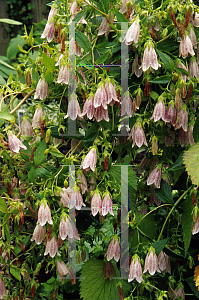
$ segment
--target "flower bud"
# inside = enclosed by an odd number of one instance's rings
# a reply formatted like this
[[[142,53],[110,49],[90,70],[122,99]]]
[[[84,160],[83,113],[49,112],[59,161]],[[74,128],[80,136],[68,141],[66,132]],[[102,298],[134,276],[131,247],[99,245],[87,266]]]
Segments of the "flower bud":
[[[158,142],[157,144],[158,139],[154,136],[152,139],[152,154],[155,155],[156,155],[156,154],[158,150]]]
[[[51,129],[50,128],[46,131],[46,135],[45,140],[46,144],[49,142],[51,134]]]

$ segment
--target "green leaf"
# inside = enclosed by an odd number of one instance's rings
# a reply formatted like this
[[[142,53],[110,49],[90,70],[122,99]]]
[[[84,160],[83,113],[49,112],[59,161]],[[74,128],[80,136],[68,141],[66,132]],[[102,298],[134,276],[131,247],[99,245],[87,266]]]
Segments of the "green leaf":
[[[14,249],[15,254],[16,256],[22,251],[20,246],[18,245],[20,244],[16,244],[15,248]]]
[[[154,216],[151,214],[150,214],[143,218],[143,215],[139,213],[136,213],[136,219],[138,222],[138,227],[136,228],[140,229],[140,233],[147,237],[151,240],[153,240],[157,235],[157,230],[158,228],[156,223],[155,222]],[[143,219],[142,220],[142,221],[139,220]]]
[[[26,141],[23,142],[23,143],[27,148],[27,150],[20,150],[20,154],[22,158],[28,162],[30,161],[31,149],[29,143]],[[26,155],[27,154],[29,155]]]
[[[151,98],[154,100],[158,99],[159,97],[158,93],[154,92],[156,91],[151,91]]]
[[[192,276],[184,280],[188,283],[188,284],[193,292],[194,292],[195,296],[199,299],[199,292],[196,286],[195,287],[194,277]]]
[[[48,154],[49,153],[53,156],[60,158],[64,158],[66,156],[64,154],[59,151],[56,147],[52,147],[52,148],[48,150]]]
[[[0,64],[1,64],[13,70],[15,70],[15,68],[4,61],[0,59]]]
[[[7,211],[7,206],[5,202],[5,200],[0,197],[0,211],[4,213],[8,212]]]
[[[128,22],[125,16],[122,14],[116,9],[115,10],[115,14],[118,22]]]
[[[96,64],[100,64],[103,63],[108,59],[109,55],[110,52],[108,51],[106,52],[97,59]]]
[[[158,198],[164,203],[174,204],[173,199],[171,192],[171,189],[169,185],[166,181],[162,180],[161,183],[160,189],[155,189],[155,193]]]
[[[51,85],[53,81],[54,77],[52,72],[48,70],[45,72],[45,78],[49,85]]]
[[[80,294],[82,299],[83,297],[83,300],[120,300],[120,298],[117,286],[118,282],[119,281],[115,279],[111,281],[108,277],[105,281],[103,274],[103,266],[104,262],[102,260],[92,259],[83,264],[81,275],[84,279],[80,279]]]
[[[4,18],[0,18],[0,22],[2,22],[12,25],[21,25],[24,23],[21,23],[21,22],[10,19]]]
[[[37,168],[35,171],[35,175],[41,178],[47,178],[52,177],[51,173],[46,169],[44,168]]]
[[[14,115],[9,114],[11,113],[5,112],[0,112],[0,119],[3,119],[10,122],[14,122],[15,120],[15,119]]]
[[[193,184],[198,185],[199,183],[199,143],[197,143],[189,148],[189,150],[184,152],[183,159],[186,169],[186,170],[188,174],[191,178]]]
[[[185,255],[187,254],[191,240],[192,235],[193,221],[193,216],[192,214],[194,207],[193,203],[191,198],[187,196],[187,197],[183,204],[183,208],[182,223],[181,221],[182,226],[183,238],[184,241]]]
[[[17,280],[21,280],[20,269],[13,265],[10,267],[10,272]]]
[[[78,31],[76,31],[76,40],[77,44],[87,52],[90,52],[92,49],[92,47],[89,41],[87,36],[85,36],[82,32]]]
[[[18,47],[19,44],[22,48],[25,44],[25,40],[19,35],[15,38],[11,39],[11,40],[8,46],[7,51],[7,55],[8,59],[13,60],[20,51]]]
[[[51,58],[48,56],[43,52],[42,55],[43,59],[43,63],[45,66],[47,70],[47,71],[54,72],[55,68],[55,62],[53,58]]]
[[[168,170],[178,170],[182,168],[183,163],[183,159],[184,151],[182,151],[176,161],[171,169]]]
[[[159,55],[161,60],[169,71],[172,72],[174,69],[174,63],[170,56],[169,56],[165,53],[164,53],[161,51],[157,49],[157,51]]]
[[[182,68],[180,68],[176,67],[176,70],[179,71],[181,71],[179,72],[185,75],[190,76],[189,72],[185,70]]]
[[[155,250],[156,254],[159,255],[159,254],[163,249],[167,243],[168,242],[168,238],[161,240],[152,244],[152,246]]]
[[[2,76],[0,74],[0,85],[6,85],[6,82]]]
[[[195,122],[194,125],[193,132],[193,136],[195,143],[198,143],[199,141],[199,117],[197,117]]]
[[[4,227],[3,225],[4,232],[6,236],[7,241],[9,244],[11,240],[10,237],[10,233],[9,226],[7,222],[9,215],[10,214],[6,213],[3,219]]]
[[[47,148],[46,143],[44,138],[41,143],[35,152],[34,159],[34,163],[36,167],[43,164],[45,161],[46,163],[47,155],[44,155],[44,152]]]
[[[164,84],[168,83],[171,79],[171,76],[169,75],[165,75],[161,76],[159,78],[159,76],[154,79],[155,80],[151,80],[148,82],[152,83],[159,84]]]
[[[29,182],[36,183],[35,178],[35,167],[33,164],[29,172],[28,173],[28,178]]]

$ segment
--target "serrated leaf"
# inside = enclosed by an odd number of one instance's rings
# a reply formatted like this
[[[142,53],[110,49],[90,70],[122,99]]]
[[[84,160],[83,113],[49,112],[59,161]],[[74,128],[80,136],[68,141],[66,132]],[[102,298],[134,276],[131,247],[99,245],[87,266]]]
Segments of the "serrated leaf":
[[[125,16],[122,14],[116,9],[115,10],[115,14],[118,22],[128,22]]]
[[[182,223],[181,221],[182,226],[183,238],[185,251],[185,255],[187,254],[191,240],[192,235],[193,219],[192,213],[194,206],[190,197],[187,197],[183,204],[183,208]]]
[[[191,178],[193,184],[198,185],[199,183],[199,143],[197,143],[189,148],[189,150],[184,152],[183,159],[184,165],[185,163],[186,170],[188,174]]]
[[[44,155],[44,152],[47,148],[46,143],[44,138],[35,152],[34,157],[34,163],[36,167],[43,164],[45,161],[46,163],[47,155]]]
[[[21,22],[10,19],[4,18],[0,18],[0,22],[2,22],[12,25],[21,25],[24,23],[21,23]]]
[[[17,280],[21,280],[20,269],[15,266],[11,266],[10,268],[10,272]]]
[[[51,174],[47,169],[43,168],[37,168],[35,171],[35,175],[40,177],[41,178],[48,178],[52,176]]]
[[[76,40],[77,44],[87,52],[90,52],[92,49],[92,47],[89,41],[87,36],[85,36],[82,32],[78,31],[76,31]]]
[[[36,183],[35,178],[35,167],[33,164],[29,172],[28,173],[28,178],[29,182]]]
[[[84,300],[120,300],[120,298],[117,286],[118,282],[118,280],[111,280],[107,278],[106,280],[104,279],[103,274],[103,266],[104,262],[100,260],[95,259],[91,259],[84,264],[82,268],[81,275],[84,279],[80,279],[80,294],[83,299]]]
[[[108,59],[109,55],[109,51],[106,52],[97,59],[96,64],[102,64],[103,63]]]
[[[159,55],[161,60],[169,71],[172,72],[174,69],[174,63],[172,59],[165,53],[164,53],[161,51],[157,49],[157,51]]]
[[[161,240],[152,244],[152,246],[155,250],[156,254],[159,255],[159,254],[163,249],[167,243],[168,239],[168,238]]]
[[[158,198],[164,203],[174,204],[173,199],[171,192],[171,189],[169,185],[166,181],[162,180],[161,183],[161,185],[159,189],[155,189],[155,193]]]
[[[154,79],[149,81],[150,83],[159,84],[164,84],[168,83],[171,79],[171,76],[169,75],[162,75],[164,76],[157,77]]]
[[[43,59],[43,63],[47,69],[48,71],[53,72],[54,72],[55,68],[55,63],[54,59],[53,59],[48,56],[43,52],[42,55]]]
[[[9,113],[7,112],[0,112],[0,119],[2,119],[6,120],[10,122],[14,122],[15,121],[15,117]]]
[[[7,211],[7,206],[4,199],[0,197],[0,210],[1,212],[6,213]]]
[[[190,277],[184,280],[188,283],[188,284],[193,292],[194,292],[195,296],[199,299],[199,292],[196,286],[195,287],[194,277],[192,277],[194,276]]]
[[[193,136],[195,143],[198,143],[199,141],[199,117],[197,117],[195,122],[194,125],[193,132]]]

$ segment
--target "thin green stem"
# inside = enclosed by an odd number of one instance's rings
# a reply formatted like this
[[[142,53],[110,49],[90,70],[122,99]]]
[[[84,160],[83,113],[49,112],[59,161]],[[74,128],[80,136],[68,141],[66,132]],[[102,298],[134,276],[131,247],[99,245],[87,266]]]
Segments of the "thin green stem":
[[[191,185],[179,198],[175,203],[174,205],[167,216],[165,221],[162,227],[161,231],[157,240],[157,242],[159,241],[161,237],[167,222],[171,214],[175,208],[179,203],[181,200],[188,192],[192,187]]]

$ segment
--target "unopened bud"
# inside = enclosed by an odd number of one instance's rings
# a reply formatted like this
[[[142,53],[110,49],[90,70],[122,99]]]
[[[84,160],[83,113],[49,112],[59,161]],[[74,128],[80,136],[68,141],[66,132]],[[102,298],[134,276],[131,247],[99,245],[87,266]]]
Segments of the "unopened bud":
[[[68,180],[66,178],[64,182],[64,187],[67,188],[68,188]]]
[[[152,139],[152,154],[155,155],[156,155],[157,151],[158,151],[158,147],[157,138],[154,136]]]
[[[50,139],[51,133],[51,129],[49,128],[46,132],[45,142],[48,143]]]
[[[168,33],[168,29],[166,27],[163,31],[162,36],[163,40],[167,35]]]
[[[198,216],[198,206],[196,205],[193,210],[193,218],[194,224],[197,220]]]

